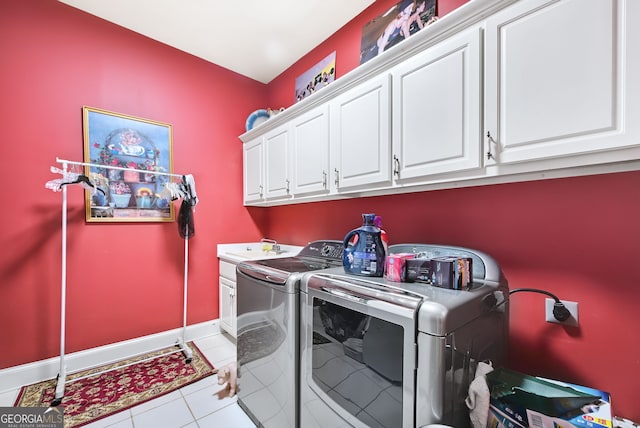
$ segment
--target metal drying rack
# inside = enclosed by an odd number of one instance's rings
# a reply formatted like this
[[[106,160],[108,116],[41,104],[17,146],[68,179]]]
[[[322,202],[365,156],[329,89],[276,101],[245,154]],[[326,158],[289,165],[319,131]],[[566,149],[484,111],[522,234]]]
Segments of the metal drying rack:
[[[192,351],[185,343],[187,315],[188,275],[189,239],[184,238],[184,270],[183,321],[181,337],[169,346],[176,346],[178,349],[131,362],[114,366],[104,370],[68,379],[65,363],[65,333],[66,313],[67,257],[67,186],[62,185],[60,189],[62,193],[62,252],[61,299],[61,323],[60,346],[60,364],[54,398],[51,405],[58,406],[62,401],[66,384],[114,370],[180,352],[184,354],[186,363],[190,363],[192,359]],[[83,162],[79,162],[56,158],[56,162],[62,165],[62,171],[66,173],[69,165],[73,165],[136,172],[173,177],[183,179],[185,175],[128,168]],[[186,225],[185,236],[189,237],[188,225]],[[148,351],[149,352],[158,351],[167,347]],[[81,369],[83,370],[90,369],[91,367]]]

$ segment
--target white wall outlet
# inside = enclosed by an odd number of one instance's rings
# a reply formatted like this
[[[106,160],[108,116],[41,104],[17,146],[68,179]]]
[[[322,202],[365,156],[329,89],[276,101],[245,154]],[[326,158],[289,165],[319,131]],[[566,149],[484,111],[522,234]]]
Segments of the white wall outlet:
[[[552,323],[556,323],[568,326],[578,327],[578,303],[574,302],[561,300],[561,301],[569,311],[571,315],[568,319],[564,321],[560,321],[555,318],[553,314],[553,311],[555,300],[550,298],[546,298],[545,303],[545,311],[546,321]]]

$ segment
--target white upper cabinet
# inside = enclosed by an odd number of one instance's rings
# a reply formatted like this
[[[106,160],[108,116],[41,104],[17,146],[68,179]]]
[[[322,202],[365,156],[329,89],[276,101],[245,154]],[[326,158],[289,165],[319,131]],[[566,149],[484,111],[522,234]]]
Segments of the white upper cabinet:
[[[262,136],[247,142],[243,146],[243,172],[244,178],[243,182],[244,186],[244,202],[246,205],[257,202],[262,202],[264,195],[264,186],[263,182],[264,176],[264,161]]]
[[[290,135],[288,123],[265,134],[264,138],[265,176],[265,197],[267,200],[277,198],[290,197],[289,151],[290,153]]]
[[[286,199],[290,197],[290,139],[289,124],[284,124],[244,144],[243,153],[244,199],[244,205],[260,204],[271,200]]]
[[[323,104],[293,119],[291,125],[291,147],[292,193],[297,196],[329,193],[329,183],[330,166],[329,161],[329,104]]]
[[[393,78],[393,101],[392,106],[394,174],[397,182],[413,181],[444,173],[478,168],[482,165],[481,92],[482,87],[481,36],[481,28],[474,28],[445,41],[402,63],[391,70]]]
[[[272,205],[438,189],[636,170],[640,169],[640,27],[633,19],[640,16],[640,0],[472,0],[413,36],[348,73],[326,87],[240,137],[244,143],[244,196],[246,205]]]
[[[342,192],[391,184],[390,139],[390,76],[386,72],[346,91],[330,101],[330,136],[331,164],[333,168],[331,184],[337,192]]]
[[[522,0],[487,19],[486,51],[485,133],[491,158],[488,163],[506,164],[612,150],[639,144],[640,127],[638,104],[638,56],[640,49],[637,27],[638,10],[637,1],[595,0]],[[600,157],[597,162],[607,162],[607,157]]]

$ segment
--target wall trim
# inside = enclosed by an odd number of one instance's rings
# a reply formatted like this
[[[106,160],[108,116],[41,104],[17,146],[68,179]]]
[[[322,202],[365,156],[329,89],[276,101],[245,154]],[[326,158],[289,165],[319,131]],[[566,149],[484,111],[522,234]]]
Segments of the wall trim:
[[[67,369],[67,375],[71,373],[100,365],[107,364],[177,344],[182,338],[182,327],[175,329],[81,351],[64,355],[65,365]],[[49,379],[55,378],[58,374],[60,366],[60,356],[33,362],[0,370],[0,394],[17,389],[23,386]],[[201,323],[187,326],[185,333],[185,341],[191,341],[215,334],[220,334],[219,320],[215,319]]]

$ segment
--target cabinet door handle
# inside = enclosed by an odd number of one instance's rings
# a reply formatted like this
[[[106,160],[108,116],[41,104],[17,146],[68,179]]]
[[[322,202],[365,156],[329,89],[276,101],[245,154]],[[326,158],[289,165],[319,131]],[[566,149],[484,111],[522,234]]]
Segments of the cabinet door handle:
[[[334,182],[337,189],[339,186],[339,170],[336,168],[334,168],[335,178]]]
[[[259,185],[259,197],[262,198],[263,198],[263,186],[261,185]]]
[[[400,166],[399,159],[394,153],[393,158],[394,164],[393,175],[399,178],[399,172]]]
[[[324,189],[328,188],[327,187],[327,172],[323,170],[322,173],[323,177],[322,184]]]
[[[497,142],[495,140],[491,135],[490,131],[487,131],[487,136],[486,134],[487,140],[487,152],[486,154],[487,160],[493,159],[496,160],[495,156],[492,152],[492,144],[497,146]]]
[[[286,193],[289,194],[290,192],[290,180],[288,179],[286,179]]]

